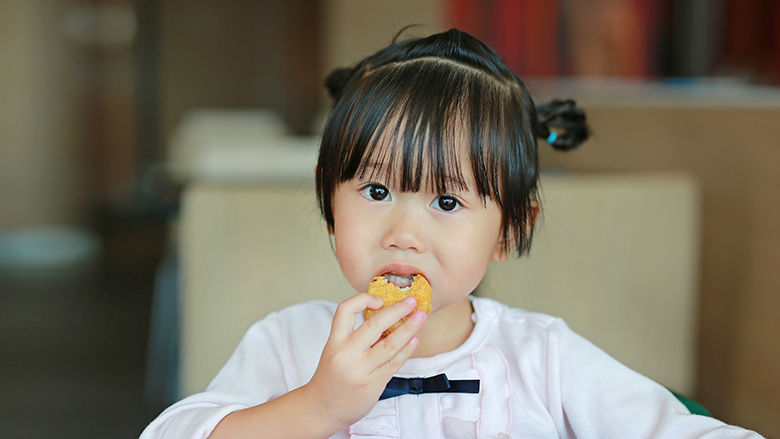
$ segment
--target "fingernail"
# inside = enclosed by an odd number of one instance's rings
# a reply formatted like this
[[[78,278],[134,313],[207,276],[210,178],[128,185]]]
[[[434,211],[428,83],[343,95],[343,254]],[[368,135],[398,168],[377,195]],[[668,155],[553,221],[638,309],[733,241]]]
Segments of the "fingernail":
[[[412,306],[416,306],[417,302],[417,301],[414,297],[410,296],[404,299],[404,301],[408,304]]]

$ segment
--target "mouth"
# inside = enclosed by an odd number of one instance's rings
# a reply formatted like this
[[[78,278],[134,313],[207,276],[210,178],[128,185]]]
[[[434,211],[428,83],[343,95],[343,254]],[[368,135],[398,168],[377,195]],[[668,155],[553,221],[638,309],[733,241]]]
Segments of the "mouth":
[[[421,275],[420,270],[412,266],[394,264],[392,265],[386,266],[381,269],[376,276],[382,276],[387,282],[395,285],[403,291],[409,290],[416,276]]]
[[[392,283],[401,289],[401,291],[405,291],[409,289],[413,282],[416,275],[412,274],[405,275],[401,275],[390,273],[386,273],[382,275],[388,283]]]

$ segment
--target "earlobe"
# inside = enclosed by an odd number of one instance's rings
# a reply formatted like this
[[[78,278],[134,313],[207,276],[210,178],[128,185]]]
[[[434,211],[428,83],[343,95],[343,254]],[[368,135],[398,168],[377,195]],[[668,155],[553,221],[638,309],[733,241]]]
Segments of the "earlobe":
[[[502,239],[497,245],[491,258],[495,262],[499,262],[497,263],[503,262],[507,259],[508,255],[508,249],[507,251],[506,241]]]
[[[537,221],[539,217],[540,211],[540,206],[538,200],[531,200],[530,205],[531,212],[530,219],[526,225],[526,232],[530,232],[533,228]]]
[[[502,249],[502,251],[497,252],[493,255],[492,260],[495,262],[500,263],[506,261],[507,257],[508,256],[506,251]]]

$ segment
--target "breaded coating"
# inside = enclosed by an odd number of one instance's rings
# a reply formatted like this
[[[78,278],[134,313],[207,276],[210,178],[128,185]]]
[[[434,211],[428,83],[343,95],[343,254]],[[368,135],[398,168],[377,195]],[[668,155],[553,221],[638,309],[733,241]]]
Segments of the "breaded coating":
[[[405,291],[394,284],[389,282],[382,276],[375,277],[368,287],[368,293],[379,298],[383,299],[384,303],[383,307],[377,310],[368,309],[364,310],[363,315],[366,320],[370,318],[380,310],[384,308],[400,301],[409,296],[413,296],[417,301],[417,308],[429,314],[431,310],[431,299],[432,289],[424,276],[418,274],[415,276],[411,286]],[[388,335],[402,324],[408,317],[404,317],[382,333],[383,338]]]

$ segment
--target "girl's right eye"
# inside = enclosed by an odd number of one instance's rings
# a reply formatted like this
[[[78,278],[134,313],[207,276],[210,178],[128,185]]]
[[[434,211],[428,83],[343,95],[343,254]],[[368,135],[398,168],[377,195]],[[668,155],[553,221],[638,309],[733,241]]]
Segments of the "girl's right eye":
[[[372,183],[365,186],[361,189],[361,193],[366,197],[371,200],[378,201],[389,201],[390,197],[389,190],[385,187],[379,184]]]

